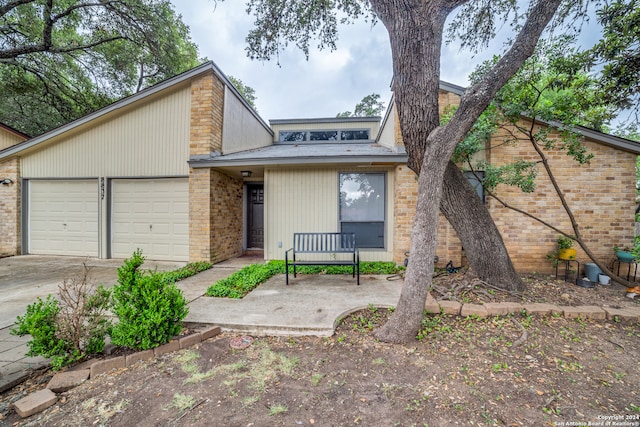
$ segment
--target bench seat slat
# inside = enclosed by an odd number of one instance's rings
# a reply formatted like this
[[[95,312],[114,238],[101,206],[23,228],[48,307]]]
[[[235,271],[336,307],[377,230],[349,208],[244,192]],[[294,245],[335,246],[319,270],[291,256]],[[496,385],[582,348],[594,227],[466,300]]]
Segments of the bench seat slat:
[[[309,261],[301,260],[296,260],[295,262],[290,260],[289,265],[356,265],[356,263],[352,261],[339,261],[335,260],[327,261],[318,260],[314,261],[314,260]]]
[[[354,278],[357,272],[357,283],[359,286],[359,255],[356,243],[355,233],[325,232],[314,232],[310,233],[294,233],[293,238],[293,247],[285,252],[286,283],[288,284],[288,278],[289,266],[292,266],[294,271],[294,278],[296,275],[296,266],[339,265],[348,265],[353,266],[353,272]],[[296,259],[296,254],[353,254],[353,260],[300,260]],[[289,252],[292,252],[293,258],[289,260]]]

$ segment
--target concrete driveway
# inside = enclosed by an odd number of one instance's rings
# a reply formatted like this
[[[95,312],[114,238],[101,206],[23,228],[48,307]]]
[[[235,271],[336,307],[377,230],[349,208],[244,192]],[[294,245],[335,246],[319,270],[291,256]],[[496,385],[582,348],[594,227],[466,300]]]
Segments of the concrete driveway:
[[[121,266],[123,259],[101,259],[77,257],[44,256],[36,255],[26,255],[0,259],[0,329],[13,325],[17,316],[25,313],[27,306],[35,301],[39,297],[45,298],[49,294],[57,294],[59,285],[66,279],[82,273],[84,262],[90,269],[91,278],[98,284],[102,284],[109,287],[117,282],[117,268]],[[185,266],[184,262],[145,261],[144,267],[150,269],[169,270]]]

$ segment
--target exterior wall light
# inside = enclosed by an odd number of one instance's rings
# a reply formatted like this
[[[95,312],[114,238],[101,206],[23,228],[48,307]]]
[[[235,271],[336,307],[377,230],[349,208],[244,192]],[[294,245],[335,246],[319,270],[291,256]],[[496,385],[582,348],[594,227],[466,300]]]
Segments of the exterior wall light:
[[[9,185],[13,183],[13,180],[9,178],[5,178],[0,181],[0,184],[5,185]]]
[[[247,178],[251,177],[252,173],[252,171],[246,170],[245,171],[241,171],[242,178],[243,177]]]

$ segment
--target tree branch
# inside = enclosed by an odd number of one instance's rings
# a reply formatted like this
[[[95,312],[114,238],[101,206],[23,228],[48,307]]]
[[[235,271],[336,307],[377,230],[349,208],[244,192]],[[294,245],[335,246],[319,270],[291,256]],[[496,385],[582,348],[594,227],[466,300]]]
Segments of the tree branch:
[[[526,21],[511,47],[503,57],[483,76],[479,82],[467,89],[462,97],[459,106],[450,122],[446,126],[453,126],[452,123],[459,127],[460,139],[468,132],[477,118],[477,114],[469,114],[481,107],[480,111],[484,111],[500,88],[504,86],[517,71],[527,58],[531,56],[542,33],[553,17],[562,0],[539,0],[530,11]]]
[[[5,15],[10,11],[15,8],[21,5],[33,2],[35,0],[15,0],[17,1],[7,3],[6,5],[0,7],[0,17],[4,16]]]

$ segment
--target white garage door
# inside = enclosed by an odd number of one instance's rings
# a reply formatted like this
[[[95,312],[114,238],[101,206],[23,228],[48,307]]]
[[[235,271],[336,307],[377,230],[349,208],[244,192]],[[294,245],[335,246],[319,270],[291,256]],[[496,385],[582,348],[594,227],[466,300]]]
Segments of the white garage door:
[[[112,181],[111,232],[111,256],[115,258],[129,258],[137,248],[142,249],[143,255],[149,259],[160,260],[188,261],[189,250],[188,227],[189,214],[188,205],[188,178],[177,178],[175,179],[118,179]]]
[[[57,180],[45,181],[33,180],[29,182],[28,219],[28,251],[32,254],[67,255],[97,257],[99,248],[99,197],[97,180]]]

